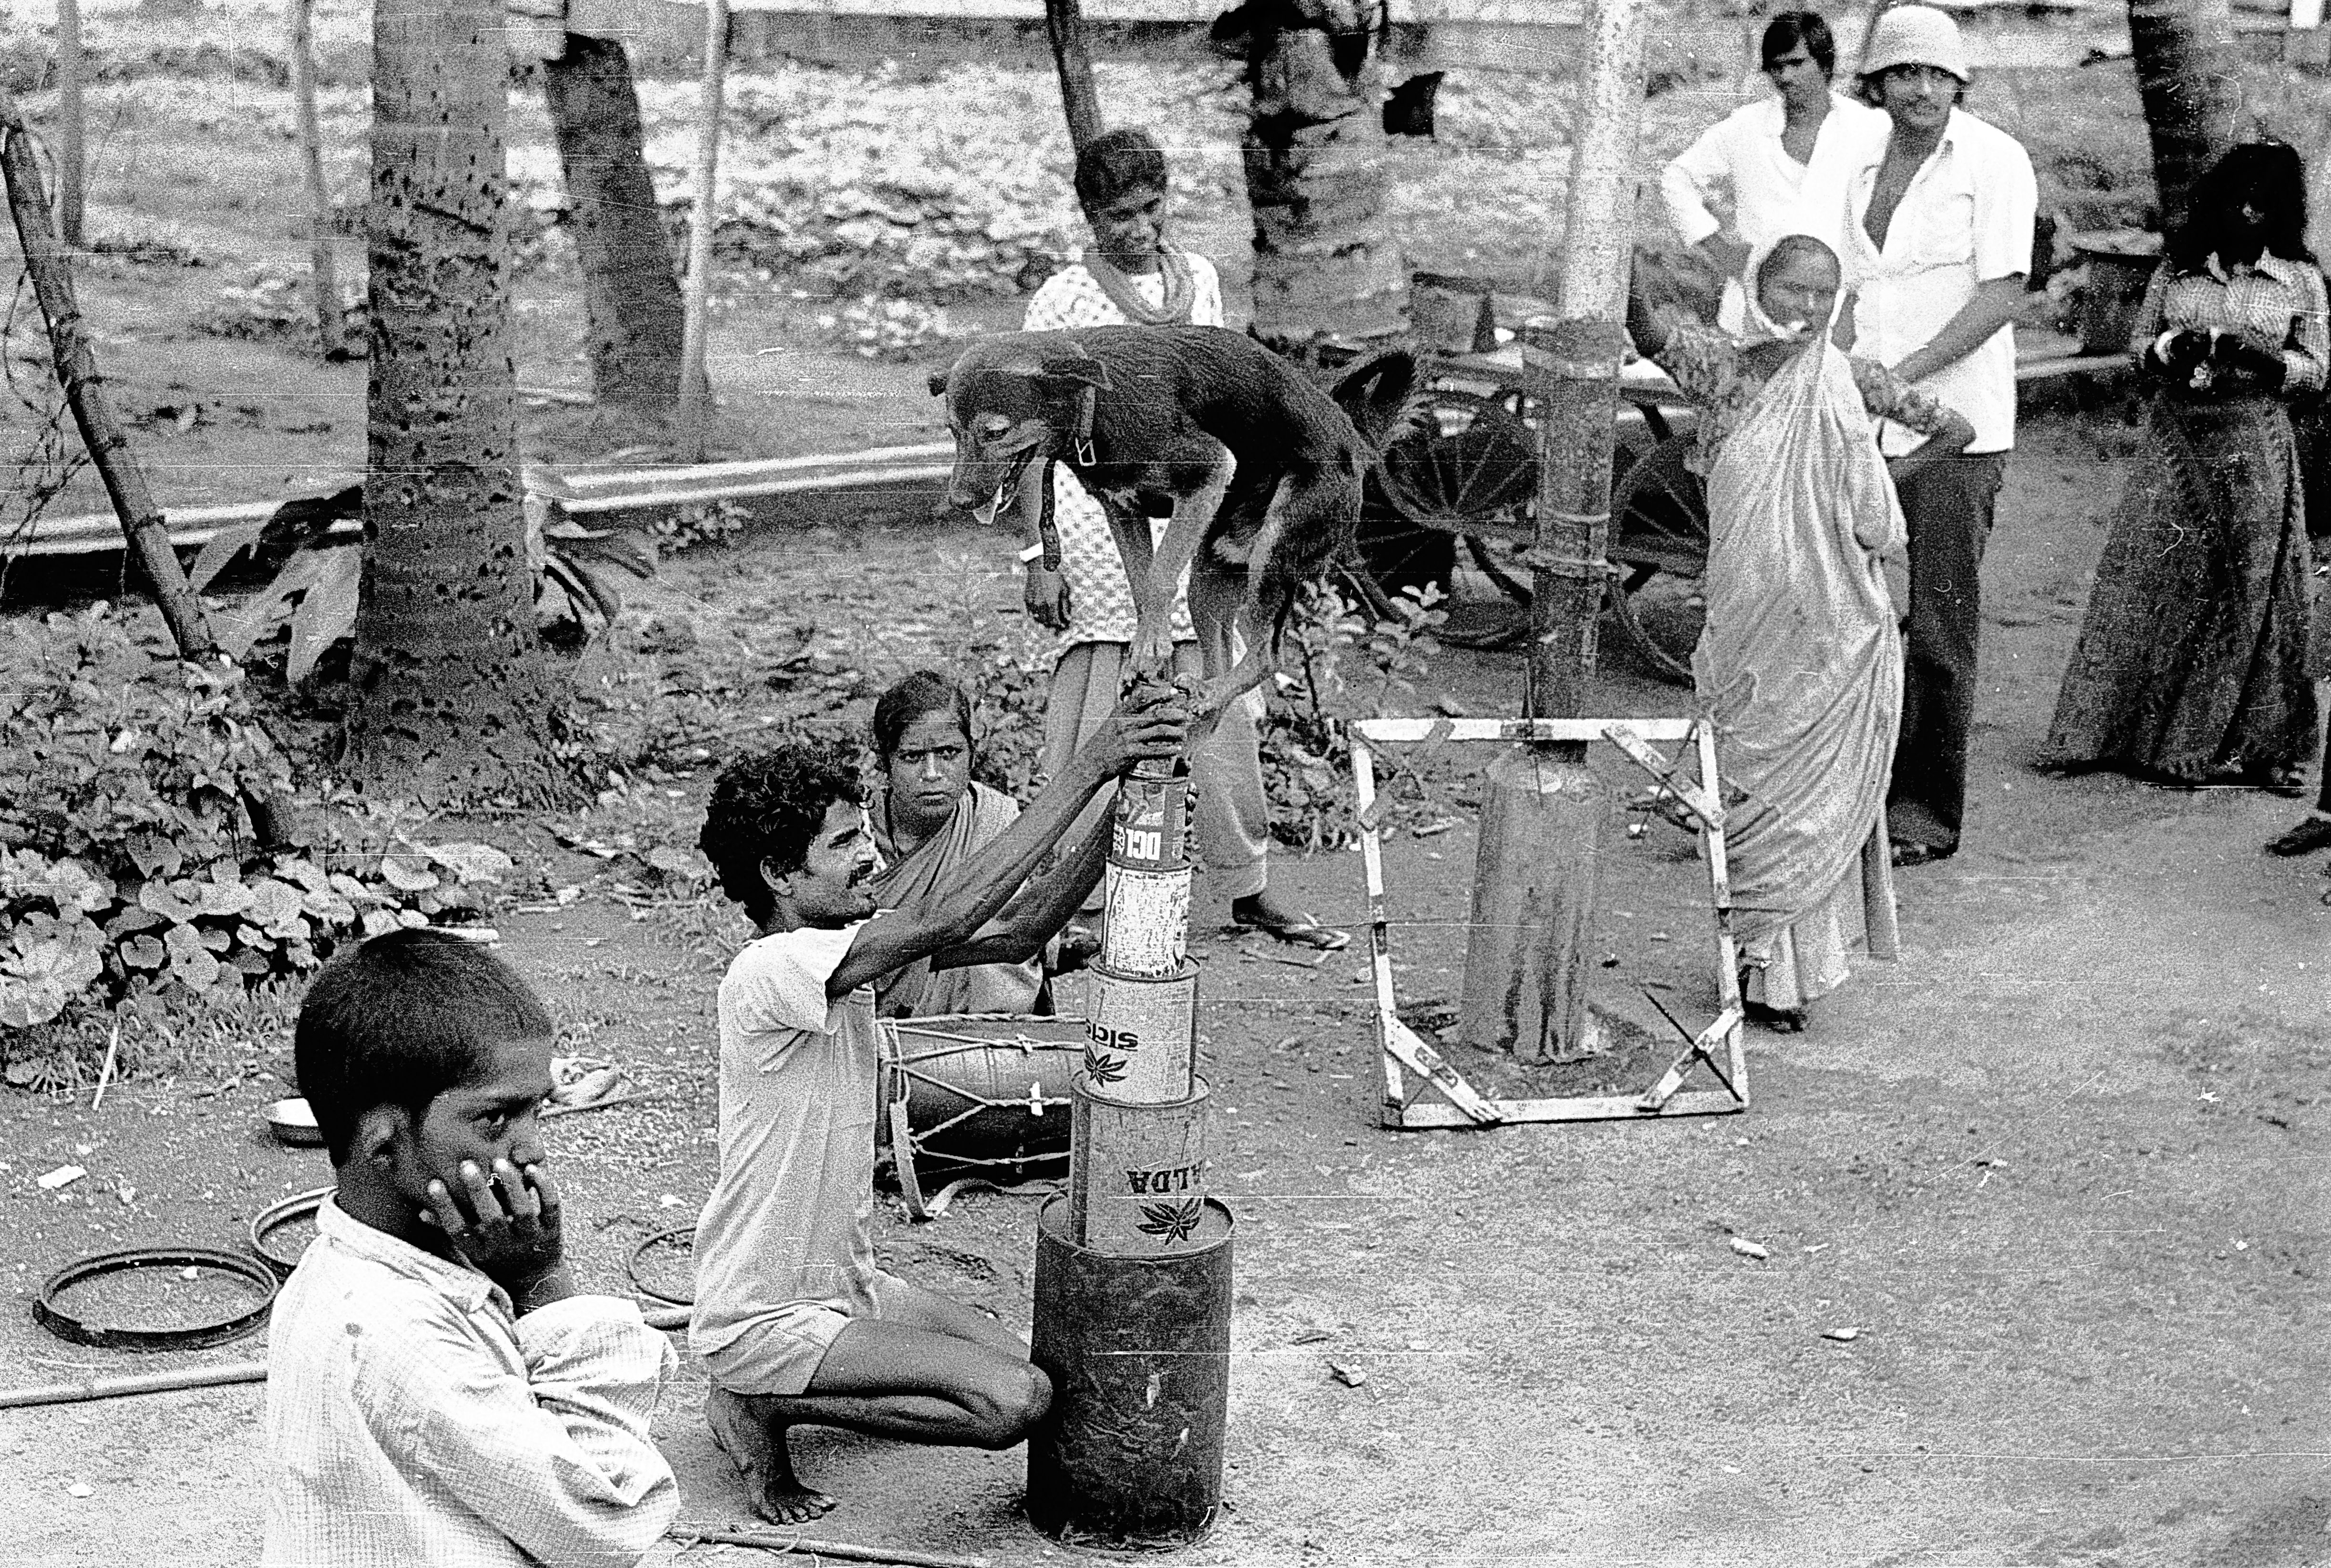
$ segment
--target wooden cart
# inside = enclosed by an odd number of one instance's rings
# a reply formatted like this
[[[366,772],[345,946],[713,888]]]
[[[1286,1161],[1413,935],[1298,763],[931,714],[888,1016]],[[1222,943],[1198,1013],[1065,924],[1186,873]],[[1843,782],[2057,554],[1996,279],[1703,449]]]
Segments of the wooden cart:
[[[1528,574],[1513,556],[1534,538],[1538,431],[1518,345],[1502,328],[1503,345],[1485,352],[1422,352],[1432,418],[1386,451],[1362,525],[1361,553],[1375,588],[1389,594],[1412,583],[1446,580],[1459,547],[1508,596],[1526,604]],[[1610,576],[1605,605],[1621,635],[1653,673],[1675,684],[1690,684],[1689,658],[1704,621],[1699,589],[1708,551],[1705,487],[1688,463],[1695,420],[1689,401],[1656,365],[1638,359],[1622,369],[1607,556]],[[2019,330],[2018,383],[2117,372],[2126,366],[2122,353],[2085,353],[2077,340],[2055,333]],[[1531,302],[1498,300],[1498,316],[1506,317]]]
[[[1528,602],[1527,572],[1512,556],[1534,537],[1538,432],[1534,402],[1525,387],[1519,346],[1511,342],[1489,353],[1425,354],[1431,420],[1387,451],[1363,527],[1362,552],[1376,584],[1386,591],[1445,576],[1460,546],[1481,572],[1518,603]],[[1614,486],[1606,554],[1612,569],[1606,604],[1623,638],[1662,679],[1689,684],[1689,659],[1699,631],[1698,585],[1708,548],[1705,499],[1700,480],[1686,464],[1693,420],[1688,401],[1655,365],[1636,360],[1622,370],[1621,394],[1625,404],[1614,438]]]

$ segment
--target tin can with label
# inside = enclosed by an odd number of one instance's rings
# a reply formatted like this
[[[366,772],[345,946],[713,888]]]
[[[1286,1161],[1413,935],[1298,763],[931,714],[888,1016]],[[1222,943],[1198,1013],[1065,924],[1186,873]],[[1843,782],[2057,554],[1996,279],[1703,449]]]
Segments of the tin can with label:
[[[1189,780],[1185,777],[1158,777],[1137,770],[1120,780],[1115,804],[1108,860],[1112,865],[1151,871],[1176,870],[1188,867]]]
[[[1072,1088],[1071,1155],[1068,1190],[1071,1235],[1080,1245],[1111,1256],[1161,1257],[1192,1250],[1207,1218],[1210,1170],[1206,1083],[1200,1078],[1185,1099],[1164,1104],[1134,1104],[1103,1093],[1081,1075]]]
[[[1156,871],[1122,868],[1111,862],[1104,869],[1104,896],[1108,913],[1102,962],[1119,974],[1160,976],[1175,974],[1186,957],[1192,872],[1187,870]]]
[[[1169,1103],[1187,1098],[1194,1080],[1194,1028],[1199,966],[1186,960],[1176,973],[1164,977],[1124,974],[1100,965],[1093,965],[1087,996],[1088,1040],[1083,1060],[1083,1073],[1096,1088],[1118,1100],[1138,1103]]]

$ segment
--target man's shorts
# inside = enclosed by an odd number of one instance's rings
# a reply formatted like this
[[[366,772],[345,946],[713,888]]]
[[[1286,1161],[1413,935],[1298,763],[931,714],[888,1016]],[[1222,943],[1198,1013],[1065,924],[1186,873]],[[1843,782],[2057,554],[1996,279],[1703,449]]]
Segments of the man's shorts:
[[[699,1352],[715,1384],[733,1393],[793,1397],[804,1393],[831,1347],[846,1325],[857,1317],[880,1319],[882,1288],[895,1279],[879,1269],[862,1308],[850,1313],[828,1300],[786,1303],[745,1326],[729,1343],[717,1350]]]

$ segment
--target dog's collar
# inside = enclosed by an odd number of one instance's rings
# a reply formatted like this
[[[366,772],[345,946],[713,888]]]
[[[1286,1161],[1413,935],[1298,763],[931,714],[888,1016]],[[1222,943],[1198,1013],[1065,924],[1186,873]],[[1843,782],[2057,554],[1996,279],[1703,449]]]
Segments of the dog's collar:
[[[1086,384],[1080,390],[1078,410],[1072,434],[1076,461],[1081,467],[1094,466],[1095,457],[1092,437],[1097,404],[1098,388]]]

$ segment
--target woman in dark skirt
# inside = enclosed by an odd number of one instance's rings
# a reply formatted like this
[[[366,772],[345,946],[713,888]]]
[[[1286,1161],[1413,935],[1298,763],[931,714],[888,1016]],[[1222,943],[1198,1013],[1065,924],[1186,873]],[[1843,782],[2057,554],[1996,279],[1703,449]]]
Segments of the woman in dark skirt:
[[[2194,188],[2188,218],[2147,289],[2130,346],[2153,389],[2144,444],[2119,504],[2056,709],[2042,763],[2069,769],[2105,767],[2164,783],[2244,784],[2295,794],[2315,738],[2317,703],[2307,668],[2310,557],[2287,398],[2324,387],[2330,352],[2324,280],[2305,243],[2304,169],[2297,152],[2283,144],[2254,143],[2234,147]]]

